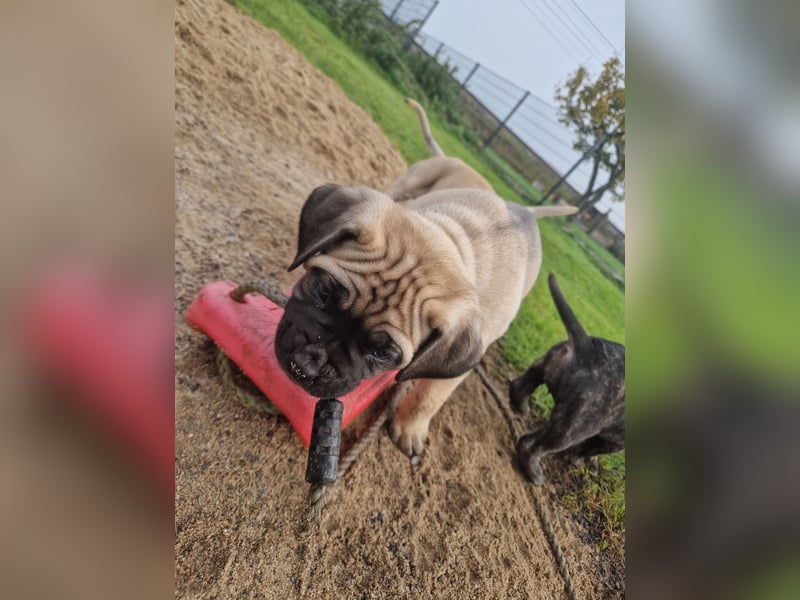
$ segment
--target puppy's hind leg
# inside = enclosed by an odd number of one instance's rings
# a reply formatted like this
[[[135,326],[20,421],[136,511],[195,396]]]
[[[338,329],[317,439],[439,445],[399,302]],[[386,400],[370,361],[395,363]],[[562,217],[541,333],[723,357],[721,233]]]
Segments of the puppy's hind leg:
[[[411,166],[407,173],[402,176],[384,192],[395,201],[400,201],[412,199],[419,197],[428,192],[440,176],[441,169],[438,161],[434,159],[426,159]]]
[[[557,453],[580,444],[597,435],[598,430],[585,420],[582,415],[574,413],[569,403],[560,403],[556,401],[550,418],[542,431],[522,436],[519,440],[516,447],[517,459],[520,467],[528,478],[536,485],[542,485],[544,479],[539,459],[549,454]]]
[[[538,485],[543,484],[544,478],[540,463],[540,454],[535,451],[540,438],[541,432],[536,432],[524,435],[517,441],[516,450],[516,455],[519,466],[528,479]]]
[[[543,359],[539,359],[522,375],[511,382],[509,389],[510,404],[515,412],[523,414],[528,414],[530,410],[530,405],[528,401],[535,389],[544,383],[544,363]]]
[[[606,437],[601,433],[590,438],[564,451],[573,465],[577,465],[590,459],[595,459],[600,455],[613,453],[624,449],[624,444],[620,439],[613,437]],[[597,465],[596,461],[590,461],[592,470],[597,470]]]
[[[625,430],[624,423],[616,423],[604,429],[596,435],[572,447],[567,450],[571,458],[577,459],[590,458],[598,455],[615,453],[624,449]]]

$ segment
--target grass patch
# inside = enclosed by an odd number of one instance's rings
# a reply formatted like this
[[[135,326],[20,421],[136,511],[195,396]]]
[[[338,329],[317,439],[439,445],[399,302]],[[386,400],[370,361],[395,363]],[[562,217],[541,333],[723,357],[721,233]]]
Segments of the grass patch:
[[[561,288],[586,330],[592,334],[624,343],[624,291],[607,273],[612,267],[624,276],[624,268],[620,263],[575,226],[567,224],[563,217],[539,221],[544,255],[541,276],[524,303],[501,344],[513,369],[519,374],[554,344],[567,337],[547,289],[546,274],[553,271],[558,277]],[[420,133],[416,113],[404,104],[404,96],[383,73],[354,52],[296,1],[272,2],[265,0],[233,0],[236,6],[268,27],[277,31],[313,65],[337,82],[352,101],[366,111],[397,148],[409,164],[428,157],[428,151]],[[527,203],[505,182],[510,177],[515,185],[535,191],[526,180],[492,152],[482,153],[464,142],[463,132],[456,125],[445,125],[433,114],[428,114],[433,133],[445,153],[459,157],[482,174],[502,197],[523,204]],[[601,470],[600,479],[586,487],[577,505],[596,505],[606,515],[610,534],[617,535],[620,545],[624,507],[624,454],[600,459],[610,468]],[[544,390],[534,397],[535,409],[548,416],[553,400]]]
[[[575,491],[562,495],[562,502],[567,509],[573,512],[581,512],[600,540],[601,549],[612,547],[613,551],[622,554],[624,549],[625,487],[625,451],[617,454],[599,457],[597,473],[593,472],[588,467],[572,467],[573,474],[582,480],[582,485],[577,486]]]
[[[529,181],[498,155],[490,148],[486,148],[483,153],[487,161],[492,167],[496,171],[514,188],[518,195],[521,195],[525,201],[530,200],[529,204],[538,203],[541,199],[543,193],[533,187]]]
[[[609,250],[602,246],[593,238],[588,235],[581,227],[574,223],[568,223],[562,230],[566,234],[572,237],[575,242],[582,247],[584,251],[600,270],[608,277],[618,282],[620,289],[624,290],[625,274],[625,267]]]

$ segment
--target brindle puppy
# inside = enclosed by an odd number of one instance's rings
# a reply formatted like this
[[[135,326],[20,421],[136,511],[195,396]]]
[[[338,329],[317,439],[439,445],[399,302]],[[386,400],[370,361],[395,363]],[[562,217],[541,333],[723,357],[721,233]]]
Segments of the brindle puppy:
[[[550,274],[548,280],[552,297],[570,339],[554,346],[510,385],[510,402],[515,411],[525,413],[529,411],[528,398],[539,385],[546,384],[554,400],[554,407],[549,420],[541,431],[522,436],[517,443],[517,458],[522,469],[532,482],[540,486],[544,479],[539,460],[545,455],[558,452],[567,452],[574,461],[623,450],[625,436],[624,417],[625,378],[624,369],[625,350],[623,345],[600,338],[588,336],[574,314],[560,290],[554,275]]]

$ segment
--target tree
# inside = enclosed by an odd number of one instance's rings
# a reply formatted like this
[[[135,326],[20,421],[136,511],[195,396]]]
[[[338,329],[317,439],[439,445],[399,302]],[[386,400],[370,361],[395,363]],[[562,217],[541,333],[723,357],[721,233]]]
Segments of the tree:
[[[591,175],[586,189],[578,203],[579,212],[569,218],[575,219],[595,205],[609,191],[613,198],[622,201],[624,196],[625,152],[625,124],[624,120],[625,102],[624,76],[619,58],[613,57],[604,63],[602,71],[595,81],[591,81],[587,70],[582,66],[557,89],[556,100],[559,105],[559,121],[575,131],[576,137],[572,147],[578,152],[586,153],[592,150],[589,157],[592,161]],[[602,184],[597,184],[601,170],[607,176]]]

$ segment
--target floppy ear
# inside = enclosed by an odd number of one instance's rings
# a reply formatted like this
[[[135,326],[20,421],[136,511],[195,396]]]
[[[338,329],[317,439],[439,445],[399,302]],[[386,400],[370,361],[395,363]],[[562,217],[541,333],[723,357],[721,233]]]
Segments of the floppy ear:
[[[421,378],[439,378],[443,379],[455,377],[468,371],[478,363],[482,354],[482,344],[480,330],[477,324],[478,318],[462,320],[463,325],[457,327],[450,331],[435,328],[421,346],[409,364],[398,373],[396,377],[397,381]]]
[[[299,227],[297,253],[288,270],[292,271],[316,253],[324,251],[347,239],[356,238],[360,232],[356,220],[349,218],[353,210],[368,201],[362,193],[356,189],[332,184],[326,184],[315,189],[306,201],[301,212]]]

